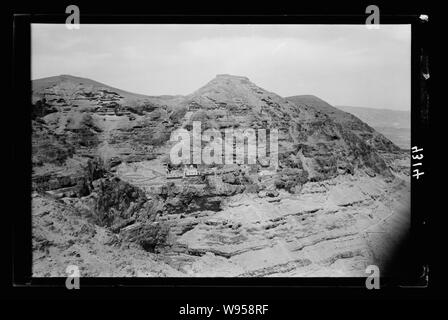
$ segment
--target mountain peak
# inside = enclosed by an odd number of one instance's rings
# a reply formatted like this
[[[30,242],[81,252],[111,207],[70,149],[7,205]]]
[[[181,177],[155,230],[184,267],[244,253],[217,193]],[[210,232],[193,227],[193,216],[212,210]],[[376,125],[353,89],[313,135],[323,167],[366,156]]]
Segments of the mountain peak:
[[[226,74],[218,74],[206,84],[197,90],[194,94],[201,94],[212,91],[213,92],[231,92],[235,93],[242,90],[245,91],[256,88],[259,88],[255,84],[250,81],[248,77],[242,76]]]
[[[254,86],[254,85],[247,77],[243,76],[234,75],[226,74],[217,74],[216,76],[203,87],[201,88],[208,87],[232,87],[243,86],[247,87],[250,86]]]
[[[215,78],[215,79],[232,80],[241,80],[250,81],[249,78],[248,78],[244,76],[233,75],[227,74],[217,74]]]
[[[97,90],[105,89],[116,92],[118,94],[124,97],[132,99],[141,99],[148,98],[148,96],[140,94],[130,92],[119,89],[97,81],[87,78],[66,74],[60,74],[60,75],[36,79],[32,81],[33,94],[42,94],[44,90],[52,87],[56,87],[63,88],[67,86],[74,86],[78,88],[78,89],[85,88]]]
[[[69,78],[73,79],[78,78],[80,77],[76,77],[68,74],[60,74],[59,77],[62,78]]]
[[[198,100],[195,102],[199,102],[204,106],[213,106],[215,102],[228,103],[232,103],[236,99],[251,105],[260,105],[262,96],[263,95],[268,93],[254,84],[247,77],[227,74],[219,74],[206,84],[188,96],[189,99]]]

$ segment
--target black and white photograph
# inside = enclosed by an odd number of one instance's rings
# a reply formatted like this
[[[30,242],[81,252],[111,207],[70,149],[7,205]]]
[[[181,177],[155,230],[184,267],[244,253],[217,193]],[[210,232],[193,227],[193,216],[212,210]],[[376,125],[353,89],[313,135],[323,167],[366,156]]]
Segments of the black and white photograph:
[[[294,278],[324,278],[367,277],[366,270],[386,270],[397,247],[409,235],[411,216],[411,26],[407,24],[381,24],[377,29],[358,24],[81,24],[79,29],[70,29],[64,24],[32,23],[31,30],[32,119],[32,277],[67,277],[68,270],[76,270],[80,277],[203,278],[254,278],[271,277]]]

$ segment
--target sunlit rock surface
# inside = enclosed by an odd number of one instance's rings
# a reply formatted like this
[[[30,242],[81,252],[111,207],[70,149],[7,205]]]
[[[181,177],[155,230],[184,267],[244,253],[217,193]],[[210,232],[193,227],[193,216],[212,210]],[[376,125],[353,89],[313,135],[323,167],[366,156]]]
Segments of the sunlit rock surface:
[[[315,277],[364,276],[366,266],[372,264],[383,265],[408,231],[410,215],[409,155],[355,116],[339,110],[314,96],[294,96],[286,99],[263,89],[241,76],[220,75],[188,96],[146,96],[133,94],[87,79],[65,75],[33,81],[33,249],[33,276],[65,276],[66,265],[80,265],[82,276],[211,277]],[[258,163],[251,169],[238,166],[218,168],[222,173],[184,176],[180,167],[180,178],[168,178],[165,165],[171,148],[170,135],[177,128],[191,129],[193,121],[200,121],[202,130],[212,128],[223,132],[227,128],[279,129],[278,169],[269,170]]]

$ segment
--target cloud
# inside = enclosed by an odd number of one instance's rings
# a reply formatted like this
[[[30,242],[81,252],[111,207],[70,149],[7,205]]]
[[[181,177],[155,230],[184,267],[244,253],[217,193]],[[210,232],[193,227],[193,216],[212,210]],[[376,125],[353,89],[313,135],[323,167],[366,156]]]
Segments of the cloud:
[[[367,30],[365,26],[299,25],[251,25],[209,25],[205,26],[191,25],[82,25],[79,31],[68,30],[62,25],[33,25],[32,35],[33,61],[33,78],[65,73],[88,77],[130,91],[155,95],[160,94],[188,94],[199,88],[217,74],[222,73],[244,75],[260,86],[284,96],[300,94],[315,94],[331,103],[371,107],[404,109],[410,106],[410,26],[392,26],[382,25],[380,30]]]

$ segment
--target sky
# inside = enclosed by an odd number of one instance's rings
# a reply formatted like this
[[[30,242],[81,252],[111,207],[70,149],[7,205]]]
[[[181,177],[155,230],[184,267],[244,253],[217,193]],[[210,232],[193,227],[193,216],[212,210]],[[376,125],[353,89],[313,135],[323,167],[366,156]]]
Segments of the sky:
[[[410,110],[411,93],[410,88],[411,30],[410,25],[380,25],[380,29],[367,29],[365,25],[89,25],[81,24],[80,29],[69,30],[62,24],[32,24],[32,79],[36,79],[63,74],[88,78],[127,91],[150,95],[179,94],[184,95],[192,93],[219,74],[229,74],[245,76],[258,86],[284,97],[305,94],[315,95],[331,104],[397,110]]]

